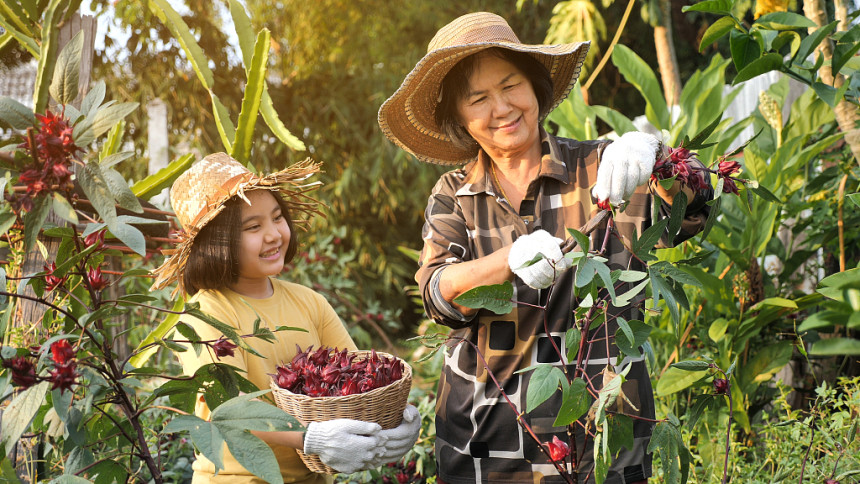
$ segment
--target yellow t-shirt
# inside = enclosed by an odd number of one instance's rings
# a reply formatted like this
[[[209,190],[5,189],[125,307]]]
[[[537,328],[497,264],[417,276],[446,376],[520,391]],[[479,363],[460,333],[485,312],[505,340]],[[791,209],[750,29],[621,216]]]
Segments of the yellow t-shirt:
[[[277,341],[274,345],[254,337],[246,340],[264,359],[237,349],[234,356],[218,359],[205,348],[198,357],[192,349],[178,354],[185,375],[193,375],[201,366],[215,362],[229,364],[247,372],[244,376],[261,389],[269,389],[270,374],[277,372],[274,367],[291,360],[296,353],[296,345],[304,349],[311,345],[315,347],[325,346],[355,350],[355,345],[337,314],[323,296],[304,286],[272,278],[273,295],[262,300],[245,297],[231,290],[203,290],[194,295],[190,301],[198,302],[202,311],[237,329],[240,334],[252,334],[255,319],[259,316],[262,326],[273,330],[279,326],[303,327],[309,332],[281,331],[275,333]],[[236,461],[225,445],[223,455],[224,468],[216,476],[214,464],[202,455],[198,455],[194,465],[193,484],[213,483],[260,484],[265,482],[250,473]],[[294,449],[273,444],[272,448],[278,460],[285,483],[318,484],[331,483],[331,477],[311,472],[303,463]],[[202,340],[214,340],[223,335],[219,331],[194,317],[184,316],[180,319],[194,328]],[[210,410],[200,395],[196,405],[195,415],[205,420],[210,420]]]

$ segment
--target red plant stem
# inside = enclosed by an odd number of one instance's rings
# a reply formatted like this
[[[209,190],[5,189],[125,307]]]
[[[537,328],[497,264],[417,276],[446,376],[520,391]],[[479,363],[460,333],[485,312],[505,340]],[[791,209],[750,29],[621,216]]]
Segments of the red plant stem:
[[[461,337],[450,337],[452,339],[469,344],[475,351],[488,375],[492,380],[501,394],[509,405],[514,411],[517,416],[517,422],[533,439],[537,443],[540,449],[554,465],[559,473],[565,480],[569,484],[575,484],[565,469],[555,460],[551,456],[529,425],[522,419],[524,412],[520,412],[514,403],[509,398],[491,370],[483,355],[475,344]]]
[[[727,395],[729,404],[728,423],[726,434],[725,454],[724,461],[724,467],[722,480],[722,484],[726,484],[728,481],[728,464],[731,440],[731,430],[733,419],[733,408],[731,390],[731,382],[729,377],[721,369],[721,372],[726,379],[727,383]],[[801,483],[802,481],[802,472],[801,474]]]
[[[31,156],[33,159],[34,163],[38,164],[39,161],[35,138],[35,127],[28,127],[26,131],[29,143]]]

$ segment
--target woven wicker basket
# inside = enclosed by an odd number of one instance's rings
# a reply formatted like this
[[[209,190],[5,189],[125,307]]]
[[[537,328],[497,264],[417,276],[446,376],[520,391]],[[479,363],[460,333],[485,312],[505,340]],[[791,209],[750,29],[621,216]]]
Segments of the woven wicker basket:
[[[400,425],[411,387],[412,373],[410,365],[397,357],[403,364],[403,375],[401,379],[384,387],[378,388],[365,393],[346,396],[326,397],[312,397],[293,393],[277,386],[274,381],[269,381],[277,406],[306,424],[315,421],[323,421],[344,418],[378,423],[384,429],[391,429]],[[337,474],[338,472],[320,461],[318,455],[309,455],[297,449],[298,454],[309,469],[315,473]],[[366,351],[350,352],[360,359],[368,358],[372,352]],[[377,352],[381,357],[396,358],[392,355],[381,352]]]

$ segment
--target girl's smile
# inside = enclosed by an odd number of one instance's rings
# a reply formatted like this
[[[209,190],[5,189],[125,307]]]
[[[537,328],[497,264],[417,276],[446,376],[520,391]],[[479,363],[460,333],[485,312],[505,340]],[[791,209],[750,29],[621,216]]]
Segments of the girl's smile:
[[[239,293],[251,297],[262,298],[270,296],[272,289],[268,277],[278,275],[283,269],[286,251],[291,237],[289,225],[274,195],[269,190],[252,190],[245,194],[252,205],[241,204],[241,219],[242,229],[239,247],[238,281],[230,288]]]

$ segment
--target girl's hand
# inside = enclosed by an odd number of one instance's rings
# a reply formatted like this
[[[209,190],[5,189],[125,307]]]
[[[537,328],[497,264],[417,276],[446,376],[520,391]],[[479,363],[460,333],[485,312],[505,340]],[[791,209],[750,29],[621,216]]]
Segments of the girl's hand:
[[[385,445],[387,438],[381,435],[381,428],[379,424],[349,419],[336,419],[322,422],[312,422],[307,425],[304,440],[304,453],[309,454],[317,454],[323,463],[342,473],[351,473],[373,467],[374,462],[385,450]]]
[[[406,406],[403,415],[403,419],[400,425],[395,428],[381,431],[380,434],[387,439],[383,453],[373,462],[371,467],[378,467],[391,462],[397,461],[413,447],[418,438],[421,428],[421,417],[416,407],[410,404]]]

